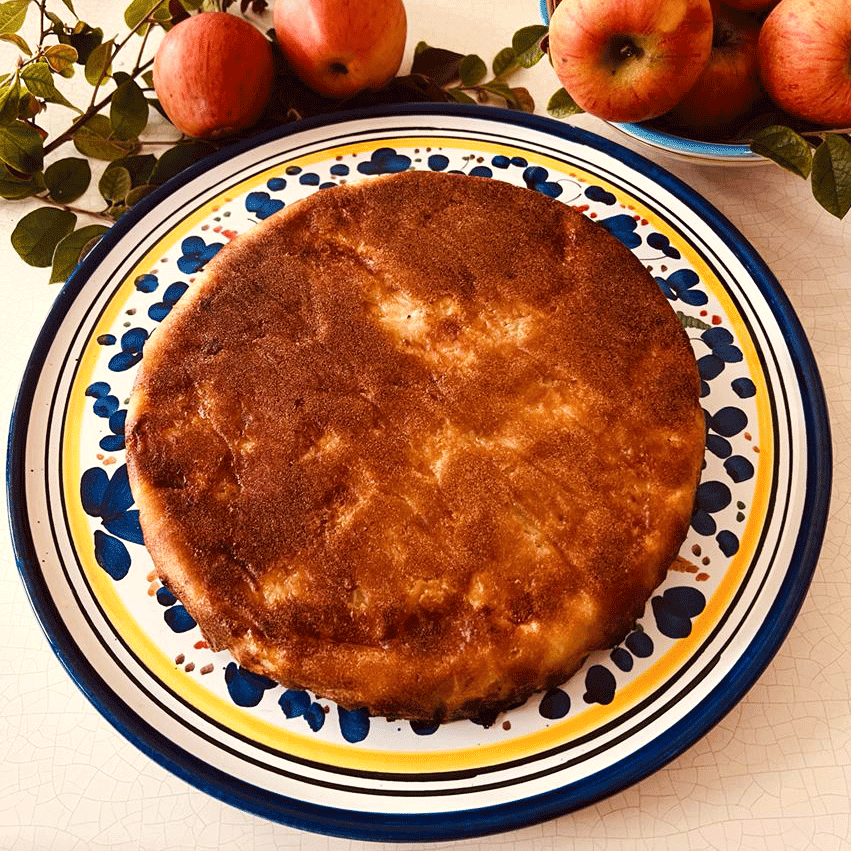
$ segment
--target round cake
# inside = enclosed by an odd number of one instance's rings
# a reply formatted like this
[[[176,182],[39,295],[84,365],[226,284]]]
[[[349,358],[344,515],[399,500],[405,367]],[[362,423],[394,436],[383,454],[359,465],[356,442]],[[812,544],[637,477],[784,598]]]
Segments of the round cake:
[[[647,270],[615,237],[580,213],[539,193],[495,180],[411,171],[319,191],[240,235],[219,252],[147,342],[125,425],[128,467],[146,543],[162,581],[187,606],[213,650],[227,650],[247,669],[336,702],[393,718],[492,721],[497,713],[569,678],[589,652],[621,641],[674,560],[687,531],[703,457],[705,431],[695,358],[676,316]]]

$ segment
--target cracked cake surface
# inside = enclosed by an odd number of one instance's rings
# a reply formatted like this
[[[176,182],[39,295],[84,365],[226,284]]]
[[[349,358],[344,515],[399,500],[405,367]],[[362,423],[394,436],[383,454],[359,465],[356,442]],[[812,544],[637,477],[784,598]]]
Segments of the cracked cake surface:
[[[590,651],[615,644],[630,629],[673,560],[686,534],[703,456],[704,428],[694,356],[679,322],[651,276],[627,248],[580,213],[543,195],[502,182],[447,174],[408,172],[319,191],[261,223],[223,248],[152,336],[144,353],[126,421],[128,468],[146,542],[162,581],[180,597],[214,650],[228,649],[245,668],[373,714],[416,719],[492,718],[496,712],[567,679]]]

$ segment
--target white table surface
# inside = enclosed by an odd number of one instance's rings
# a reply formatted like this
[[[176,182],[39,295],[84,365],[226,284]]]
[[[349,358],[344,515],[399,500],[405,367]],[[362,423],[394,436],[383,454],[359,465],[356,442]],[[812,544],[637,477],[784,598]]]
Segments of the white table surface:
[[[814,350],[827,394],[834,442],[834,489],[826,536],[811,591],[786,642],[747,697],[705,737],[662,770],[629,789],[581,811],[512,833],[432,847],[479,849],[707,849],[851,849],[851,511],[851,214],[841,223],[815,205],[804,182],[772,165],[727,170],[653,157],[705,197],[740,229],[773,271],[794,305]],[[15,851],[223,849],[342,849],[380,848],[372,843],[328,838],[272,824],[217,801],[167,772],[124,739],[88,702],[54,656],[29,605],[13,558],[8,531],[2,532],[0,550],[0,849]],[[6,435],[13,401],[32,343],[59,289],[47,285],[48,273],[22,264],[7,239],[27,204],[0,201],[0,427]],[[539,22],[537,0],[510,0],[504,3],[408,0],[409,34],[405,70],[417,40],[465,52],[476,51],[488,61],[519,26]],[[78,14],[116,32],[123,31],[122,4],[74,0]],[[518,78],[535,96],[540,113],[558,83],[545,60]],[[595,119],[580,117],[574,123],[632,146],[616,132]],[[3,44],[4,61],[13,53]]]

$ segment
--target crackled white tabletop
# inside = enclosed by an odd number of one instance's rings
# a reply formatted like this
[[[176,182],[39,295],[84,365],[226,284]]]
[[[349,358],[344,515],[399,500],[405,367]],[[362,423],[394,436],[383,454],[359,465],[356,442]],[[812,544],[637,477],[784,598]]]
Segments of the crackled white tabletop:
[[[824,543],[810,590],[790,634],[754,687],[720,723],[667,766],[628,789],[578,811],[540,824],[487,838],[441,843],[434,847],[526,849],[741,849],[756,850],[851,848],[851,617],[851,224],[851,215],[839,222],[816,206],[804,182],[772,165],[729,169],[689,164],[649,154],[726,215],[768,265],[792,303],[816,356],[828,403],[834,452],[833,493]],[[223,803],[166,771],[117,732],[86,699],[57,660],[28,602],[6,530],[0,545],[0,617],[4,632],[0,670],[0,848],[15,851],[222,849],[348,849],[378,847],[369,842],[328,838],[271,823]],[[27,204],[0,202],[1,305],[0,420],[5,435],[21,376],[37,334],[59,289],[47,284],[48,272],[23,265],[7,239]],[[491,58],[520,26],[540,22],[537,0],[506,3],[408,0],[408,66],[417,40]],[[540,113],[557,85],[549,65],[543,61],[517,78],[533,94]],[[106,31],[123,29],[122,5],[75,0],[77,14],[94,18]],[[631,147],[636,145],[597,120],[581,116],[572,123]],[[5,44],[4,60],[13,54]]]

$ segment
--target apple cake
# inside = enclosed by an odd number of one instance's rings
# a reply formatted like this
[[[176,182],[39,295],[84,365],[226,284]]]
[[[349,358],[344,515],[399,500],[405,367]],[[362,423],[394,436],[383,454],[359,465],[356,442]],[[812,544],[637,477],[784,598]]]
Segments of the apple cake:
[[[569,678],[590,651],[618,643],[631,628],[676,555],[687,531],[703,457],[704,430],[695,360],[681,325],[648,271],[616,238],[576,210],[536,192],[495,180],[411,171],[320,191],[260,223],[222,249],[146,344],[126,421],[127,461],[145,540],[162,581],[182,600],[214,650],[227,649],[242,666],[291,687],[392,718],[492,721],[497,713]]]

